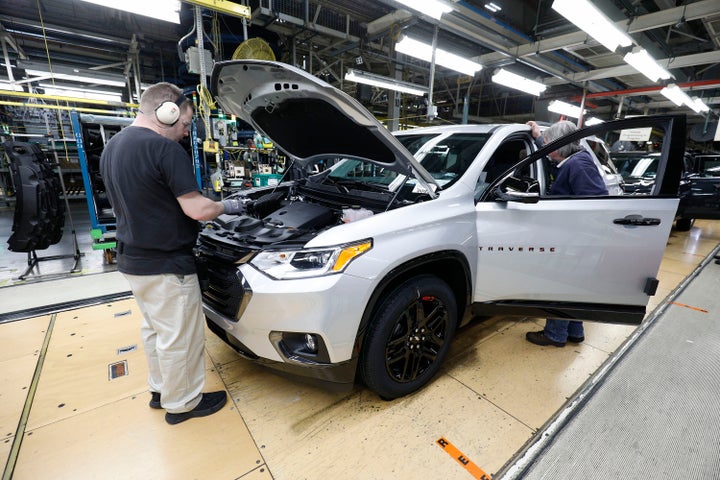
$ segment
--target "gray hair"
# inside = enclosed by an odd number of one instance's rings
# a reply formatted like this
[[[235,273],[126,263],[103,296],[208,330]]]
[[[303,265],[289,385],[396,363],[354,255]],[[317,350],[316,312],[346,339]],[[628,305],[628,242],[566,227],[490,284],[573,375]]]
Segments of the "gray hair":
[[[548,144],[557,139],[575,132],[578,130],[574,123],[566,120],[560,120],[549,127],[542,133],[544,144]],[[562,146],[557,151],[562,158],[566,158],[575,153],[583,149],[578,139],[577,140],[569,144]]]

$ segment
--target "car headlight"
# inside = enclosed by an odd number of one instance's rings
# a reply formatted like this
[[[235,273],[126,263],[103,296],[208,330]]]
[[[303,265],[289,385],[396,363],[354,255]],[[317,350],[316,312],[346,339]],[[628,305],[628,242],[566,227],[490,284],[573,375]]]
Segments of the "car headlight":
[[[281,280],[313,277],[342,272],[355,259],[372,248],[372,240],[368,239],[355,243],[318,249],[282,250],[260,252],[250,262],[253,266],[270,277]]]

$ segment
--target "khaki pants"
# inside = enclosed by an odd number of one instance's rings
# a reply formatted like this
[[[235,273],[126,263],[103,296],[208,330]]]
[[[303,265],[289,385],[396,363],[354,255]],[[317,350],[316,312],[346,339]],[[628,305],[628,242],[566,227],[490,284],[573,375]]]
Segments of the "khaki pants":
[[[204,316],[202,311],[201,294],[197,275],[178,275],[172,274],[150,275],[134,275],[124,274],[130,285],[133,293],[143,315],[141,334],[149,371],[148,381],[150,390],[160,393],[162,406],[168,413],[181,413],[194,409],[202,398],[201,393],[205,385],[204,332]]]

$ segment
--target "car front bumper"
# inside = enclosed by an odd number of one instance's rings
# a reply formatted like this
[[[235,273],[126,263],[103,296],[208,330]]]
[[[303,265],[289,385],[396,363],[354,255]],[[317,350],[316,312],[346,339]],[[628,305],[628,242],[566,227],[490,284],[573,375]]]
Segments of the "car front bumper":
[[[353,354],[359,327],[372,285],[370,280],[345,273],[314,278],[282,281],[271,279],[247,264],[237,268],[238,284],[243,285],[240,303],[242,310],[237,317],[231,317],[218,311],[206,303],[203,307],[210,329],[242,356],[287,375],[315,382],[352,385],[354,381],[357,358]],[[324,354],[322,359],[314,360],[294,355],[278,341],[282,334],[315,334]]]

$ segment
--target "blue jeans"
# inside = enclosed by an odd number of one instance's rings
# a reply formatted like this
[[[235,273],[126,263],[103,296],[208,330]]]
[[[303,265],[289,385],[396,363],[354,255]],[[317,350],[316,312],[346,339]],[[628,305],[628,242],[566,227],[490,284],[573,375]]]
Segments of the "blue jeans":
[[[547,319],[544,331],[546,337],[555,342],[559,342],[566,343],[568,336],[579,337],[584,337],[584,332],[583,323],[579,321],[571,321],[555,319]]]

